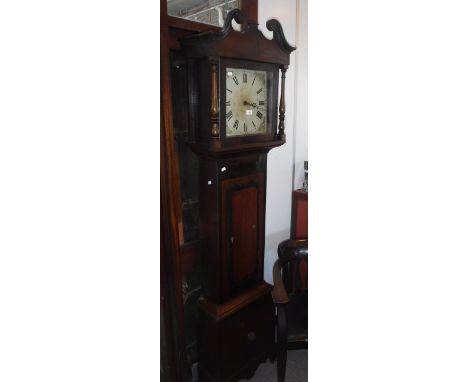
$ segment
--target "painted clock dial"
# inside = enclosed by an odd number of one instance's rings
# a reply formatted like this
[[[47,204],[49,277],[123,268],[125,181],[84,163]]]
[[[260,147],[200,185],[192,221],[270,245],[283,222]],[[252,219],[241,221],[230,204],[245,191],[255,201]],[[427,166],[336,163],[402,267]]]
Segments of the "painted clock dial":
[[[265,71],[252,70],[237,68],[226,68],[226,137],[235,137],[248,135],[263,134],[267,132],[267,100],[268,95],[267,72]]]

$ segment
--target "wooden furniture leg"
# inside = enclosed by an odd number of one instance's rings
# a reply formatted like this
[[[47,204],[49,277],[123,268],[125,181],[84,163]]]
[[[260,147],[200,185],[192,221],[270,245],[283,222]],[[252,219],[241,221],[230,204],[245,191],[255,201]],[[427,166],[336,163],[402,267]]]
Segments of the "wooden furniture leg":
[[[286,309],[286,305],[280,304],[282,305],[277,305],[277,366],[277,370],[278,382],[285,382],[285,378],[287,355],[287,328]]]

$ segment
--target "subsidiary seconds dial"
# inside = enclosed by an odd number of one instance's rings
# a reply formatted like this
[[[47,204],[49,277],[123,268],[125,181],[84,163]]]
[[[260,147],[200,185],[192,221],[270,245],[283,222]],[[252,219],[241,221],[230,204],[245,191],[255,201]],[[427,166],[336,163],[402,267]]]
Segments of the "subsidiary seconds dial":
[[[267,127],[267,73],[262,71],[234,68],[226,68],[226,135],[228,137],[261,134],[266,133]]]

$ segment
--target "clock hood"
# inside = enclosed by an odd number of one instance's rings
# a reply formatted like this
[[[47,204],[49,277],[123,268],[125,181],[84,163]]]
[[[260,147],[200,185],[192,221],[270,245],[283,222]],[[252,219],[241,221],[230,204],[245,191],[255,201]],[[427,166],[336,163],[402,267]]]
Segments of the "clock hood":
[[[296,49],[288,43],[285,37],[281,24],[277,20],[273,19],[269,20],[266,24],[267,29],[273,32],[273,40],[267,39],[258,28],[258,24],[248,22],[246,14],[237,8],[228,13],[223,28],[219,30],[208,31],[184,37],[180,41],[187,58],[214,57],[220,57],[233,58],[263,62],[273,63],[288,67],[290,54]],[[232,27],[232,20],[234,20],[243,27],[241,32],[235,31]]]

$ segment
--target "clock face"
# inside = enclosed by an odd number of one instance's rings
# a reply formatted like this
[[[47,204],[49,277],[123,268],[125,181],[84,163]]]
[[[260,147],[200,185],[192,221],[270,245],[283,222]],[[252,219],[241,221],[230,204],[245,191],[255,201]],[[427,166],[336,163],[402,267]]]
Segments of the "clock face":
[[[267,119],[268,109],[267,98],[268,94],[267,71],[261,71],[236,68],[226,68],[226,137],[235,137],[248,135],[263,134],[267,132]]]

